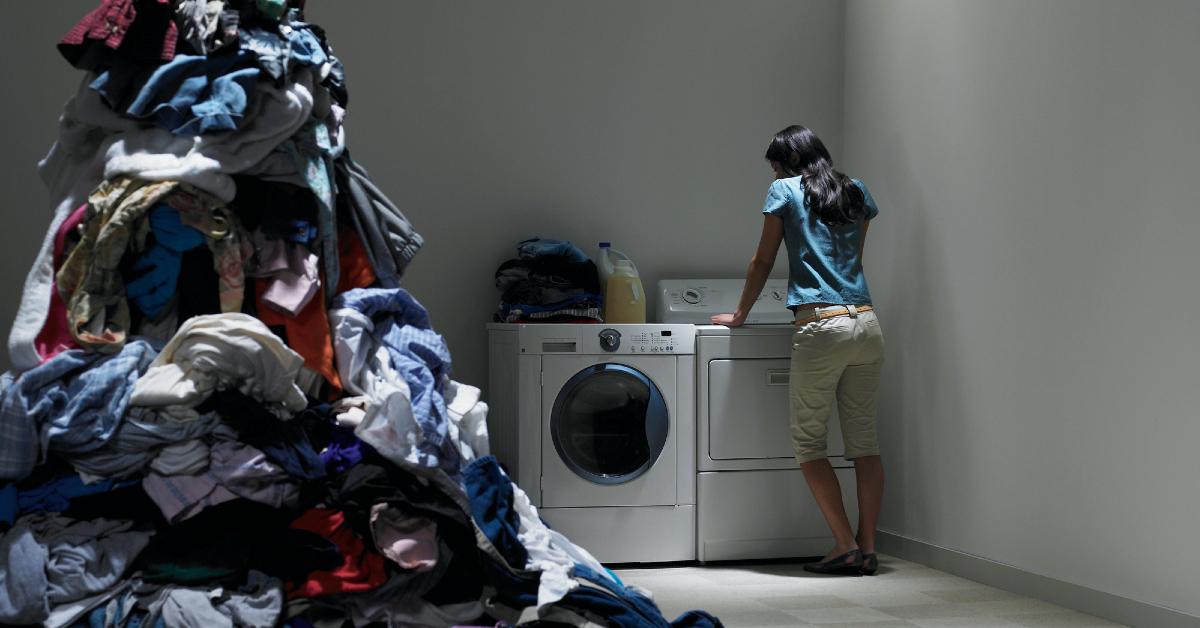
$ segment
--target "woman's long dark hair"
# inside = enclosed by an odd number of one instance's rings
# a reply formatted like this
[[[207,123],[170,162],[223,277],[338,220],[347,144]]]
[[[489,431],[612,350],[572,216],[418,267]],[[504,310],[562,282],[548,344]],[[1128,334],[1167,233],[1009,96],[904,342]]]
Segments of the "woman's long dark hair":
[[[767,160],[779,164],[783,171],[790,176],[802,176],[805,204],[824,224],[835,225],[856,223],[866,216],[865,198],[862,190],[845,174],[834,169],[831,156],[821,140],[808,128],[798,125],[792,125],[776,134],[770,144],[765,155]]]

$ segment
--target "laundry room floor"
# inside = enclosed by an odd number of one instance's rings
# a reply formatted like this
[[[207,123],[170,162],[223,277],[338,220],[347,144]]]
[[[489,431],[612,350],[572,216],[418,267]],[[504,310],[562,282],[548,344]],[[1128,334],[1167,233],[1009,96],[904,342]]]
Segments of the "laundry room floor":
[[[876,577],[834,577],[805,573],[800,562],[774,562],[719,563],[714,565],[619,568],[615,570],[623,581],[649,589],[669,620],[687,610],[702,609],[718,616],[728,628],[803,626],[888,628],[893,627],[1065,627],[1080,628],[1120,626],[1102,619],[984,585],[908,561],[881,555],[881,572]]]

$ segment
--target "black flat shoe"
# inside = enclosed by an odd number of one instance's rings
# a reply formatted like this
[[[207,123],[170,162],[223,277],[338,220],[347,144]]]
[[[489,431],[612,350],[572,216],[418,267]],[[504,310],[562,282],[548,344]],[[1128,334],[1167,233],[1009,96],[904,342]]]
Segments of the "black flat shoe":
[[[813,573],[824,574],[851,575],[861,575],[863,564],[863,558],[861,553],[857,548],[827,561],[802,565],[805,570]]]
[[[879,563],[876,553],[862,554],[862,563],[860,571],[863,575],[872,576],[876,575]]]

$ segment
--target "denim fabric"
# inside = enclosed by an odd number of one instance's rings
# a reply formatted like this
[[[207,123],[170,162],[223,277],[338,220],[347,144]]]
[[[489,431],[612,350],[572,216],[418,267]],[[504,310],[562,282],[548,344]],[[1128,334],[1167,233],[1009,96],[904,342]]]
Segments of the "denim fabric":
[[[111,438],[122,420],[136,381],[157,355],[155,348],[145,341],[136,340],[126,344],[120,353],[109,356],[77,350],[64,352],[15,380],[6,375],[0,386],[0,435],[6,438],[0,442],[0,479],[20,479],[28,475],[38,461],[44,459],[48,450],[70,453],[83,453],[100,448]]]
[[[569,241],[533,238],[519,243],[518,248],[518,253],[521,258],[546,257],[552,256],[566,258],[567,261],[574,263],[583,263],[589,261],[587,255]]]
[[[78,475],[66,475],[54,479],[38,487],[20,490],[12,483],[0,487],[0,523],[13,524],[18,515],[34,512],[63,512],[70,507],[72,498],[105,493],[115,489],[135,485],[133,481],[120,483],[108,480],[86,485]]]
[[[334,101],[343,108],[347,107],[348,99],[344,66],[334,54],[323,29],[317,25],[302,21],[302,11],[292,7],[281,22],[277,34],[261,31],[266,37],[243,34],[242,38],[251,43],[246,47],[258,54],[263,68],[276,79],[286,79],[288,74],[299,68],[313,67],[322,78],[321,85],[327,88]]]
[[[399,208],[374,184],[365,169],[354,161],[347,150],[335,164],[336,181],[339,193],[337,199],[339,211],[351,217],[380,285],[386,288],[397,288],[405,270],[423,244],[423,239]]]
[[[377,426],[364,421],[355,432],[386,456],[424,467],[439,467],[453,477],[458,474],[461,464],[461,455],[451,435],[442,387],[450,372],[451,359],[444,338],[431,328],[427,312],[406,290],[398,289],[356,289],[339,295],[335,301],[333,319],[338,319],[337,310],[348,310],[371,321],[370,341],[359,346],[353,359],[361,364],[381,346],[385,349],[389,358],[389,367],[407,384],[409,401],[415,428],[396,424],[396,417],[380,417],[387,425]],[[339,329],[335,341],[344,345],[346,341]],[[382,434],[389,435],[384,442],[371,439]],[[343,384],[350,385],[343,376]]]
[[[134,118],[149,119],[156,125],[178,135],[188,136],[236,130],[244,118],[261,71],[255,64],[255,58],[251,53],[239,52],[235,54],[207,56],[179,55],[170,62],[156,69],[125,109],[125,114]],[[122,81],[111,71],[106,71],[94,80],[90,87],[97,92],[114,108],[124,108],[126,98],[120,88]]]
[[[253,54],[259,65],[268,75],[277,80],[287,80],[290,72],[297,67],[319,66],[337,60],[327,53],[320,40],[307,25],[294,22],[274,32],[259,28],[250,29],[242,32],[240,42],[242,51]]]
[[[529,555],[518,539],[519,516],[514,507],[511,481],[503,472],[494,456],[486,456],[471,463],[463,473],[464,487],[470,500],[472,516],[477,526],[492,543],[513,569],[524,569]],[[537,587],[535,582],[533,603],[536,603],[536,593]]]

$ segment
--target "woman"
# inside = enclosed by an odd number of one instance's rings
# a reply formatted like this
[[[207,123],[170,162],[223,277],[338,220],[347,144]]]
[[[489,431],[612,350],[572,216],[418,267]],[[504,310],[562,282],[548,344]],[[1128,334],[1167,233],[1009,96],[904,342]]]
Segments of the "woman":
[[[875,552],[875,530],[882,499],[883,473],[875,431],[876,400],[883,355],[883,340],[862,268],[862,254],[869,223],[879,212],[865,185],[834,169],[829,152],[814,132],[797,124],[775,135],[765,155],[777,175],[766,198],[762,236],[747,272],[747,279],[736,313],[713,316],[713,323],[736,327],[742,325],[770,273],[781,242],[786,242],[790,266],[788,306],[795,314],[790,380],[791,428],[796,459],[834,537],[836,546],[819,562],[804,567],[817,573],[875,574],[878,564]],[[827,424],[836,397],[847,458],[855,461],[859,515],[857,536],[853,533],[842,501],[839,483],[828,460],[826,446]]]

